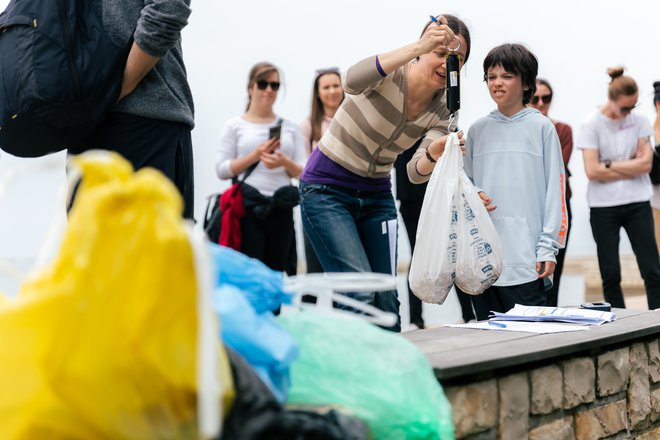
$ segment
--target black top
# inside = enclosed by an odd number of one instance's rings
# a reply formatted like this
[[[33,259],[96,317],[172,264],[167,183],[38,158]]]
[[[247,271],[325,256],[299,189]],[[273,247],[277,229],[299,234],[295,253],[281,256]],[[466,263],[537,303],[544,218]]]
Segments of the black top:
[[[423,201],[427,185],[427,183],[419,184],[414,184],[409,181],[407,170],[407,165],[420,145],[421,139],[412,146],[397,157],[394,166],[396,170],[396,196],[397,200],[406,201]]]

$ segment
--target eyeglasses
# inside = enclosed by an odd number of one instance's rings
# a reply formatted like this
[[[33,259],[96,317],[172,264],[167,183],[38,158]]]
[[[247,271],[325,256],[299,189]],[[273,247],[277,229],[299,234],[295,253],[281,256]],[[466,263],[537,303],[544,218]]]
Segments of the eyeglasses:
[[[531,103],[532,105],[536,105],[539,101],[540,99],[543,103],[547,104],[551,102],[552,100],[552,94],[548,94],[550,95],[544,95],[540,96],[534,95],[531,99]]]
[[[260,80],[256,82],[257,88],[260,90],[266,90],[269,85],[271,89],[276,92],[280,87],[280,82],[273,81],[269,82],[264,80]]]
[[[329,73],[340,74],[340,71],[338,67],[331,67],[327,68],[317,69],[315,72],[315,77],[318,77]]]
[[[638,105],[638,103],[635,104],[635,105],[628,107],[624,107],[620,106],[619,108],[621,113],[623,114],[632,112]]]

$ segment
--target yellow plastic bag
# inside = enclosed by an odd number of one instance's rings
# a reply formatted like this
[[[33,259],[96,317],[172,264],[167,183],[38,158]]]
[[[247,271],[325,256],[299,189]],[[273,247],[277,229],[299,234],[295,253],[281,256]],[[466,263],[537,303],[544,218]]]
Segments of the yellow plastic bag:
[[[133,173],[130,164],[116,154],[101,155],[87,154],[74,159],[84,175],[58,255],[50,265],[23,284],[18,297],[0,302],[0,439],[200,439],[197,404],[198,303],[195,261],[188,232],[181,217],[182,202],[175,187],[157,171],[148,169]],[[216,341],[220,381],[225,404],[231,400],[233,391],[226,354]]]

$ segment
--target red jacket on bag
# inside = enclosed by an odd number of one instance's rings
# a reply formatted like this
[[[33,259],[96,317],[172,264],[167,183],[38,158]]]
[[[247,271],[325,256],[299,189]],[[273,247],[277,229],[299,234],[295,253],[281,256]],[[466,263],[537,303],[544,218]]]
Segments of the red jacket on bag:
[[[219,244],[231,248],[240,252],[241,248],[241,229],[240,220],[245,216],[245,210],[243,204],[243,197],[240,183],[235,183],[232,187],[222,193],[219,202],[222,214],[221,221],[221,230],[219,240]]]

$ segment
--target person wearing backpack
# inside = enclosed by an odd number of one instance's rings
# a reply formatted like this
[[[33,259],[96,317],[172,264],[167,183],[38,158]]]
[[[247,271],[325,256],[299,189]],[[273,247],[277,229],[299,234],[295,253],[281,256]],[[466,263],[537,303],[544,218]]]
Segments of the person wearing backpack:
[[[103,25],[111,37],[119,44],[133,36],[133,41],[124,70],[121,91],[118,102],[97,128],[78,145],[68,149],[70,154],[77,154],[90,149],[112,150],[119,153],[131,162],[135,168],[152,167],[161,171],[177,186],[184,200],[184,217],[192,219],[194,198],[193,175],[193,161],[191,131],[194,125],[194,111],[192,94],[187,80],[181,45],[181,31],[186,25],[191,12],[189,0],[94,0],[93,4],[102,19]]]

